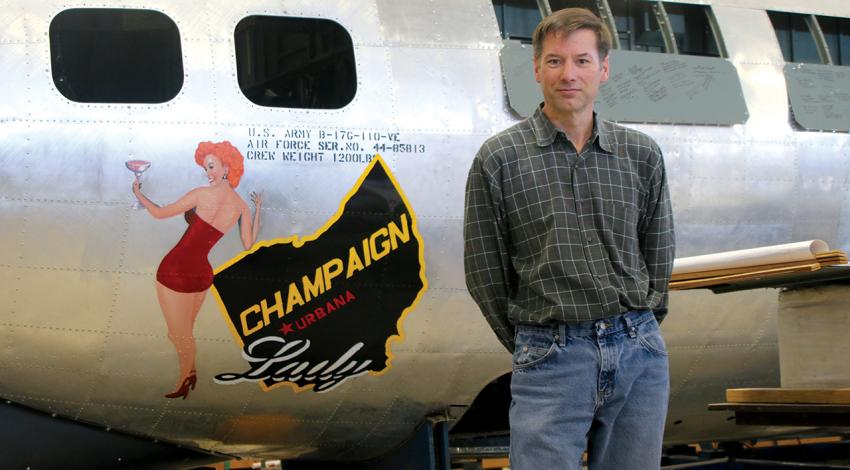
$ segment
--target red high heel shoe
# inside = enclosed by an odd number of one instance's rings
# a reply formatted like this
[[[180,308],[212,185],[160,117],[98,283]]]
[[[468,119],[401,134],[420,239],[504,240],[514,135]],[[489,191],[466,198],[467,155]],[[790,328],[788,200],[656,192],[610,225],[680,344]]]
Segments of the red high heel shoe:
[[[180,387],[175,391],[165,395],[166,398],[175,398],[182,397],[183,400],[185,400],[189,393],[190,389],[194,390],[197,380],[195,371],[192,371],[191,375],[187,376],[184,380]]]

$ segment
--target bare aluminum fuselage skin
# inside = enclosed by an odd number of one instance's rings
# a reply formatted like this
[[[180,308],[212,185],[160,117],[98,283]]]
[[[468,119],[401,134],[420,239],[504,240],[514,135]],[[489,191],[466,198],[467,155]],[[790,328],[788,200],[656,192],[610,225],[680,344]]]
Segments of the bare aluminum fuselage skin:
[[[0,398],[120,430],[231,454],[356,460],[380,454],[404,441],[425,416],[470,403],[487,383],[510,370],[510,359],[465,291],[462,260],[463,192],[470,161],[484,139],[518,120],[506,104],[499,61],[501,40],[490,0],[409,2],[395,0],[192,2],[127,0],[119,7],[154,9],[164,13],[179,26],[185,75],[182,91],[171,101],[157,105],[73,103],[60,94],[52,82],[48,27],[65,3],[10,1],[0,13],[0,214],[0,376]],[[428,290],[403,325],[405,339],[392,345],[392,367],[383,375],[354,378],[329,393],[296,392],[286,387],[264,392],[256,384],[216,385],[213,374],[244,369],[245,362],[211,295],[201,309],[195,329],[199,386],[186,401],[164,400],[179,372],[153,287],[156,266],[186,228],[181,218],[158,220],[132,208],[131,177],[123,162],[137,158],[154,162],[143,178],[145,191],[155,202],[168,203],[207,181],[192,155],[199,140],[229,140],[244,152],[258,134],[284,135],[294,129],[315,150],[320,141],[358,142],[366,149],[382,140],[369,134],[397,133],[400,142],[425,148],[421,154],[390,146],[381,152],[415,212],[423,239]],[[783,58],[765,8],[839,16],[850,15],[843,0],[766,2],[725,0],[711,3],[731,60],[738,71],[750,117],[745,124],[726,127],[626,124],[654,136],[664,152],[676,220],[678,257],[818,238],[846,251],[850,245],[848,189],[850,140],[846,134],[796,131],[790,124]],[[769,428],[736,427],[727,414],[706,411],[706,404],[723,400],[725,388],[779,386],[776,329],[777,289],[763,289],[723,295],[700,291],[674,293],[663,330],[670,354],[671,396],[666,438],[669,443],[733,439],[779,432]],[[249,15],[305,16],[335,20],[349,32],[354,43],[358,82],[355,99],[340,110],[263,108],[245,99],[236,81],[233,32],[238,21]],[[365,163],[337,161],[326,151],[321,161],[248,160],[239,192],[247,201],[251,191],[265,190],[260,239],[312,234],[326,223],[364,169]],[[234,230],[211,251],[210,264],[218,267],[243,250]],[[102,3],[81,2],[74,7],[103,7]]]

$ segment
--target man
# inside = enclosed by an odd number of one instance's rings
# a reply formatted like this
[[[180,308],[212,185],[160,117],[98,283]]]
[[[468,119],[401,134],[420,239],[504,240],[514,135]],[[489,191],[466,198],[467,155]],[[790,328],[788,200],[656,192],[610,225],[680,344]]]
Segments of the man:
[[[583,451],[587,448],[590,469],[659,469],[669,385],[667,355],[657,324],[666,313],[667,289],[674,256],[673,223],[662,155],[654,140],[643,134],[606,121],[595,114],[592,107],[600,85],[608,79],[611,34],[601,20],[588,10],[573,8],[555,12],[540,23],[534,34],[534,72],[545,102],[532,116],[487,140],[474,159],[467,183],[464,234],[467,287],[501,342],[513,353],[512,400],[510,411],[512,469],[580,468]]]

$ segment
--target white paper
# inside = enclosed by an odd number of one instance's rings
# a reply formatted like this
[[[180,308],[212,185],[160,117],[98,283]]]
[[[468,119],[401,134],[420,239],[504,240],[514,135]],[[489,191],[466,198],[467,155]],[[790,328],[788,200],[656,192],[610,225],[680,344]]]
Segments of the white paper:
[[[787,263],[803,261],[814,261],[817,253],[829,251],[829,246],[823,241],[817,239],[808,241],[725,252],[684,258],[678,258],[674,260],[673,274],[680,274],[755,266],[770,264]]]

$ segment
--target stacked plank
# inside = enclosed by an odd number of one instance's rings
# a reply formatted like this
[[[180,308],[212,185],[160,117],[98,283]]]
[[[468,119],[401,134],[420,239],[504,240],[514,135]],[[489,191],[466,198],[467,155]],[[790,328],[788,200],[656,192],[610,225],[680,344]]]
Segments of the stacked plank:
[[[670,284],[670,290],[681,290],[715,286],[750,280],[760,279],[797,273],[817,271],[826,266],[848,263],[847,254],[840,250],[830,250],[827,244],[819,239],[802,242],[740,250],[693,257],[676,259]]]
[[[745,388],[741,389],[726,389],[726,400],[731,403],[759,403],[782,404],[822,404],[845,405],[850,404],[850,389],[799,389],[777,388]]]
[[[708,404],[709,410],[726,411],[735,411],[736,424],[743,425],[842,427],[850,427],[850,389],[792,389],[773,388],[769,389],[727,389],[727,403]]]

